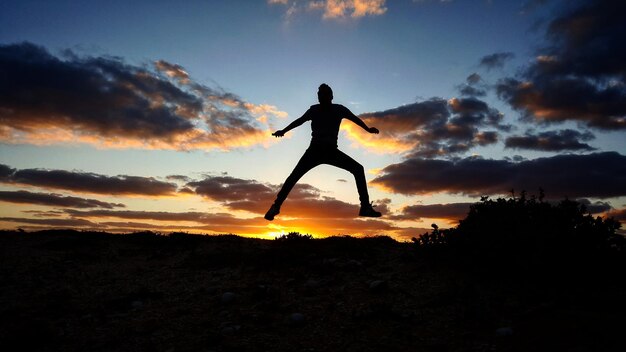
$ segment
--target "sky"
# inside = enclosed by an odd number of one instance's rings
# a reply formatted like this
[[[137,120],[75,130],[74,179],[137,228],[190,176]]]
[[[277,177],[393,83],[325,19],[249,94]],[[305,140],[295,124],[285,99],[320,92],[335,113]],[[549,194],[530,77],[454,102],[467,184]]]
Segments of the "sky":
[[[0,229],[72,228],[116,232],[148,230],[162,232],[227,233],[268,238],[294,231],[322,236],[345,234],[361,236],[388,235],[404,241],[426,232],[434,222],[441,227],[453,226],[466,215],[470,205],[481,198],[544,193],[547,201],[578,199],[595,216],[611,216],[626,223],[626,50],[621,42],[626,32],[623,1],[373,0],[130,1],[19,1],[0,2]],[[371,198],[383,217],[361,219],[354,177],[346,171],[322,164],[305,175],[294,189],[273,222],[263,219],[277,192],[311,141],[309,122],[278,139],[271,136],[317,103],[317,86],[327,82],[334,90],[334,103],[344,105],[381,134],[370,134],[348,120],[342,121],[338,147],[364,166]]]

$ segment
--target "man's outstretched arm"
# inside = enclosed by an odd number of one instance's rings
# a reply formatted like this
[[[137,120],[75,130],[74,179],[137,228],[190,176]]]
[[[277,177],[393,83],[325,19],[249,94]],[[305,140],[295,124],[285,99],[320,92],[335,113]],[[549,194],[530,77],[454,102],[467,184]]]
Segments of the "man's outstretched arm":
[[[309,120],[309,119],[306,113],[304,115],[290,123],[288,126],[281,130],[275,131],[277,132],[272,133],[273,136],[278,137],[283,137],[285,133],[301,125],[305,122]]]
[[[353,122],[357,125],[361,127],[370,133],[376,134],[380,133],[378,129],[374,127],[368,127],[365,123],[365,122],[355,115],[348,109],[346,107],[347,113],[347,114],[346,118]]]

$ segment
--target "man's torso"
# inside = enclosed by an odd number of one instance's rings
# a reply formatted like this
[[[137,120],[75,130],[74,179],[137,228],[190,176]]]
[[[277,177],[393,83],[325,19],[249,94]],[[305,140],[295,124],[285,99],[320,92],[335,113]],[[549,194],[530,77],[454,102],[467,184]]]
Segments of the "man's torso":
[[[346,117],[346,112],[347,108],[338,104],[329,104],[327,105],[318,104],[311,106],[307,112],[311,121],[312,135],[311,146],[318,146],[337,147],[338,134],[342,118]]]

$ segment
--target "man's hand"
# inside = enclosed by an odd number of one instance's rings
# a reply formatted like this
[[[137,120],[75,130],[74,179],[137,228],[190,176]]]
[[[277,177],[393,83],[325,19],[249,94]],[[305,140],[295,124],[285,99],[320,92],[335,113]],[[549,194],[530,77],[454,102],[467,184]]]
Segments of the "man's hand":
[[[373,127],[368,127],[367,131],[370,133],[374,134],[378,134],[379,132],[379,130],[377,128]]]
[[[274,136],[277,137],[283,137],[285,132],[283,130],[279,130],[271,134]]]

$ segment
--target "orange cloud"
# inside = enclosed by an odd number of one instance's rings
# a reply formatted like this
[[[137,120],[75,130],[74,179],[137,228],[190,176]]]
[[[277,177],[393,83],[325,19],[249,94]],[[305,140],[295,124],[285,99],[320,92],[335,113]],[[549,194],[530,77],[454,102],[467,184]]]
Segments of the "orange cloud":
[[[275,234],[294,231],[313,234],[319,236],[325,236],[341,234],[362,235],[392,234],[402,229],[385,220],[356,218],[354,212],[350,217],[344,218],[298,218],[294,217],[279,221],[269,222],[260,217],[244,218],[224,213],[211,214],[196,212],[188,212],[176,213],[159,211],[105,210],[101,209],[85,211],[66,209],[66,213],[71,218],[53,219],[1,218],[0,221],[39,225],[48,225],[53,226],[65,223],[69,226],[101,227],[109,230],[113,229],[148,230],[170,231],[185,230],[208,231],[212,233],[234,233],[251,236],[264,236],[271,233]],[[70,220],[74,220],[74,225],[70,225]],[[123,219],[124,221],[114,220]]]
[[[79,171],[36,169],[16,169],[0,164],[0,181],[10,187],[17,185],[26,185],[49,189],[60,189],[73,192],[129,197],[138,196],[146,197],[199,195],[217,203],[218,212],[183,212],[128,210],[112,210],[122,204],[104,202],[97,199],[70,197],[47,193],[15,192],[1,192],[5,201],[61,208],[54,211],[23,210],[32,217],[5,217],[0,219],[0,226],[8,227],[18,225],[23,228],[34,229],[69,227],[103,230],[114,232],[126,232],[142,230],[163,231],[187,231],[209,233],[235,233],[248,236],[272,237],[278,234],[294,231],[321,236],[341,234],[362,235],[393,234],[406,230],[385,219],[364,219],[358,217],[359,206],[323,195],[319,189],[307,184],[297,184],[284,205],[280,216],[271,223],[261,217],[274,199],[279,186],[225,175],[217,176],[208,176],[199,181],[194,181],[183,175],[169,175],[164,182],[155,178],[123,175],[109,176]],[[389,214],[389,200],[375,201],[383,213]]]
[[[348,138],[354,142],[352,146],[361,146],[375,153],[405,153],[417,146],[418,142],[404,138],[400,135],[405,133],[398,133],[401,128],[398,124],[391,120],[383,121],[376,121],[373,119],[361,116],[364,122],[369,126],[375,126],[380,130],[380,134],[374,135],[364,132],[362,128],[351,123],[346,123],[341,125],[341,130],[345,132]]]
[[[0,99],[0,119],[4,123],[0,130],[0,141],[6,143],[43,145],[84,143],[103,148],[129,148],[182,150],[201,149],[228,149],[271,143],[270,123],[273,118],[284,118],[287,114],[271,105],[246,102],[235,94],[200,84],[192,80],[182,66],[161,60],[154,62],[154,70],[127,64],[120,60],[106,57],[95,57],[78,58],[74,56],[64,59],[54,56],[43,48],[29,43],[0,46],[3,69],[10,75],[0,82],[2,90],[10,92]],[[31,59],[25,62],[20,59],[26,55]]]
[[[355,145],[361,145],[374,152],[402,154],[406,156],[432,157],[453,155],[465,152],[477,145],[486,145],[496,143],[498,139],[498,133],[494,131],[482,131],[478,128],[487,126],[506,131],[510,126],[501,124],[504,115],[490,107],[484,102],[474,97],[445,99],[437,98],[432,98],[428,100],[405,105],[383,111],[361,114],[360,118],[368,125],[377,127],[381,132],[377,136],[364,133],[358,128],[350,124],[343,124],[342,128],[351,140],[355,141]]]
[[[383,15],[388,10],[385,6],[386,0],[320,0],[306,1],[301,7],[300,2],[292,0],[268,0],[268,4],[278,4],[288,6],[285,18],[289,19],[297,12],[302,10],[317,11],[322,11],[322,17],[325,19],[335,19],[352,18],[356,19],[367,16],[376,16]]]

